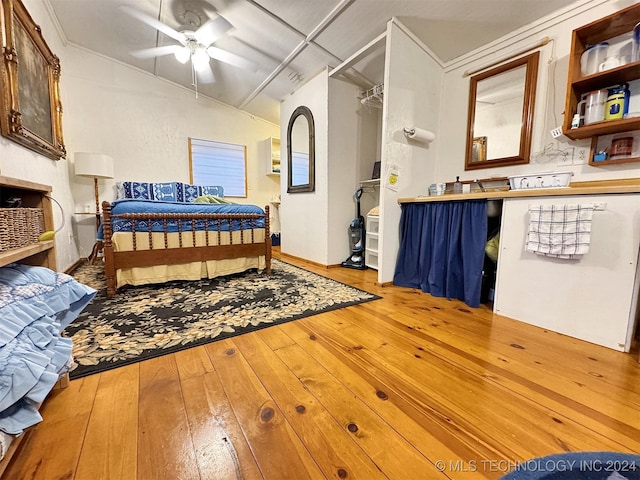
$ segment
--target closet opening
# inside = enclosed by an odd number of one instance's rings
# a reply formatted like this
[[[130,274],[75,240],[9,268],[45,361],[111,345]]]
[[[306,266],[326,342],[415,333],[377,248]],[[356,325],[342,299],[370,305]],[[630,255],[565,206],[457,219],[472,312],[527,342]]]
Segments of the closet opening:
[[[487,241],[485,245],[485,252],[482,276],[482,281],[480,303],[485,304],[492,305],[495,297],[495,289],[497,270],[497,263],[498,259],[503,199],[498,199],[488,200],[487,209]]]

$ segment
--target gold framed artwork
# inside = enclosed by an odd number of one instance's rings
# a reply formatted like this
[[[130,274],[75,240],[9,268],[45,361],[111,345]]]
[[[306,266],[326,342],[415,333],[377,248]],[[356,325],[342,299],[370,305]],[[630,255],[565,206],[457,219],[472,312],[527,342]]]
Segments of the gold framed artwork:
[[[59,91],[60,71],[60,62],[57,56],[52,53],[44,39],[40,28],[33,20],[20,0],[1,0],[0,27],[4,53],[0,66],[0,134],[51,159],[58,160],[66,156],[62,132],[62,108]]]
[[[474,137],[473,141],[472,154],[472,162],[481,162],[486,160],[486,147],[487,139],[486,135],[481,137]]]

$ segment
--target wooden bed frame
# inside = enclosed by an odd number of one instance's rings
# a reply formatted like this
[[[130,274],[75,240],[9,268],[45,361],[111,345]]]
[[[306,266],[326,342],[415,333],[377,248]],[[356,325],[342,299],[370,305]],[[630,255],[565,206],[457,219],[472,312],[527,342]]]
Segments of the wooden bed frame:
[[[107,297],[113,297],[118,287],[116,283],[116,269],[181,264],[199,261],[231,259],[247,257],[265,256],[266,265],[265,272],[271,274],[271,241],[269,219],[269,206],[265,206],[263,214],[183,214],[133,213],[114,215],[111,211],[111,204],[105,201],[102,205],[103,209],[103,223],[104,239],[103,250],[107,291]],[[115,217],[133,220],[142,220],[150,222],[153,220],[180,220],[178,235],[180,248],[168,248],[166,221],[164,223],[164,245],[154,245],[151,232],[149,232],[149,249],[136,249],[135,235],[132,251],[114,252],[112,241],[112,221]],[[235,243],[232,237],[230,244],[216,245],[208,245],[209,234],[217,234],[219,244],[221,239],[220,221],[240,221],[242,226],[240,243]],[[196,220],[207,220],[207,226],[212,221],[219,227],[207,230],[207,245],[191,247],[183,246],[183,238],[193,237],[191,244],[195,244],[195,228],[183,232],[180,227],[185,220],[195,225]],[[265,241],[256,241],[255,231],[262,228],[254,227],[255,221],[264,218]]]

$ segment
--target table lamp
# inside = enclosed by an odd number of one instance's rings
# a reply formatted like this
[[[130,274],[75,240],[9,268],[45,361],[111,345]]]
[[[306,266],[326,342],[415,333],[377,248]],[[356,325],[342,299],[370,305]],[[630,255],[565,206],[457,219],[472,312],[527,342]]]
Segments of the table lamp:
[[[94,178],[94,188],[96,212],[96,227],[99,228],[100,222],[100,210],[99,195],[98,178],[113,178],[114,174],[112,157],[103,154],[84,152],[79,152],[74,154],[75,162],[75,175],[79,176],[90,177]]]

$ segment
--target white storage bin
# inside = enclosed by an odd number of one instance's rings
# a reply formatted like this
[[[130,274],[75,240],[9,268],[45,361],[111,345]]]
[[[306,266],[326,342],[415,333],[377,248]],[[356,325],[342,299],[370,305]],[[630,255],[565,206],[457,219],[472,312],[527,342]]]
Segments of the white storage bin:
[[[366,231],[371,233],[376,234],[379,232],[379,216],[375,215],[368,215],[367,218]]]
[[[372,234],[368,232],[367,231],[366,247],[369,249],[373,250],[378,251],[378,234]]]
[[[378,270],[378,252],[367,248],[365,251],[365,265],[370,268]]]
[[[510,188],[513,190],[551,188],[564,188],[569,187],[571,176],[573,176],[573,172],[549,172],[545,173],[536,173],[521,175],[509,176]]]

